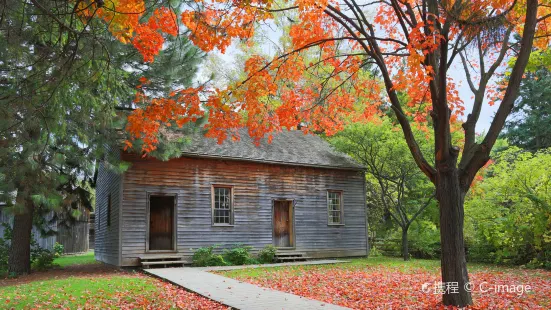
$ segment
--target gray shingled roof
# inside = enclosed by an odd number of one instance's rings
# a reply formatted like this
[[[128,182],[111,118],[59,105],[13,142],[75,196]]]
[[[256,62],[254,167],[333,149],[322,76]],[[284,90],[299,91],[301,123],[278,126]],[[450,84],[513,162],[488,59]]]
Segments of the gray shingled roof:
[[[254,139],[249,136],[246,130],[240,130],[240,141],[234,141],[227,139],[221,144],[217,143],[216,139],[206,138],[201,134],[197,134],[193,136],[191,144],[187,146],[183,149],[183,155],[214,158],[222,158],[279,164],[303,166],[310,166],[343,169],[361,170],[365,168],[356,162],[346,154],[336,151],[329,143],[317,136],[310,134],[305,134],[301,131],[295,130],[290,131],[284,130],[279,133],[275,133],[272,142],[268,143],[266,138],[262,139],[258,146],[254,143]]]

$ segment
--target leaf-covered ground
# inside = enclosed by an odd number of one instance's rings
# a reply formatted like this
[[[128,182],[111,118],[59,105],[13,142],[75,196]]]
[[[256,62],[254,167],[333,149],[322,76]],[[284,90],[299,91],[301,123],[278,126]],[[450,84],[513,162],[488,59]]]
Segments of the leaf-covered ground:
[[[0,308],[15,309],[226,309],[222,305],[201,296],[191,293],[173,285],[138,273],[128,273],[97,277],[71,277],[63,279],[39,281],[13,286],[0,287]]]
[[[434,283],[440,281],[438,261],[417,260],[404,262],[397,259],[377,258],[375,259],[357,259],[347,264],[327,266],[310,266],[236,270],[220,274],[257,285],[356,309],[440,309],[441,295],[434,293]],[[527,270],[490,266],[472,265],[470,276],[474,289],[473,297],[476,306],[471,309],[551,309],[551,272],[540,270]],[[530,285],[532,292],[521,294],[511,292],[510,285],[515,285],[518,292],[518,285]],[[509,287],[509,292],[504,292],[503,287],[497,288],[493,285],[504,285]]]
[[[149,277],[137,272],[124,272],[110,266],[96,262],[92,251],[83,255],[64,256],[54,261],[59,267],[55,269],[43,272],[37,272],[14,279],[0,279],[0,309],[195,309],[227,309],[224,306],[201,296],[191,293],[171,284]]]

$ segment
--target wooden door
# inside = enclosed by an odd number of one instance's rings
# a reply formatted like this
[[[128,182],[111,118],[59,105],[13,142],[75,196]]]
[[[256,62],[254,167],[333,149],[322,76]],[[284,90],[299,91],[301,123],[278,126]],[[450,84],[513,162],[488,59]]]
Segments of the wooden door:
[[[174,201],[175,196],[150,196],[149,233],[149,250],[174,250],[174,210],[175,206]]]
[[[291,201],[274,201],[273,216],[273,240],[274,246],[279,247],[292,247],[292,224],[293,226],[292,216]]]

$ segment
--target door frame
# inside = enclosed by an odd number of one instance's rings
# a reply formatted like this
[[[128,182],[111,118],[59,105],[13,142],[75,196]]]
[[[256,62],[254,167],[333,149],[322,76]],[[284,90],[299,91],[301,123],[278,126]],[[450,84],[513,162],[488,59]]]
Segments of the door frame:
[[[295,249],[296,247],[295,221],[295,199],[279,199],[275,198],[277,199],[272,199],[271,215],[272,219],[271,221],[272,243],[273,246],[274,242],[274,238],[275,234],[274,229],[274,225],[275,215],[274,217],[275,209],[275,201],[283,202],[287,202],[289,207],[290,225],[289,233],[290,247],[276,247],[282,249]]]
[[[147,201],[146,204],[146,234],[145,253],[174,253],[178,251],[177,246],[177,221],[178,215],[177,217],[178,193],[154,192],[146,192]],[[170,196],[174,198],[173,213],[173,242],[171,250],[149,250],[150,232],[150,202],[151,196]]]

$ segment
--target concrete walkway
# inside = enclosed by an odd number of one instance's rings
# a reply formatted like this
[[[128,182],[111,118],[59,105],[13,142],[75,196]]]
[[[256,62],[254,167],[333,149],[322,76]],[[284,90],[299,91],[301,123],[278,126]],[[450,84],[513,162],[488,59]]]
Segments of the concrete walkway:
[[[206,268],[197,268],[185,267],[183,268],[169,268],[149,269],[143,270],[152,275],[159,277],[188,290],[216,301],[233,308],[246,310],[250,309],[267,310],[296,309],[329,309],[333,310],[342,309],[349,309],[315,300],[283,292],[261,287],[251,284],[242,282],[208,272],[208,270],[229,270],[220,268],[216,269],[214,267]],[[323,261],[312,261],[308,262],[304,262],[263,265],[256,265],[252,268],[267,267],[322,264]],[[249,268],[252,266],[231,266],[234,267]],[[329,263],[335,263],[339,261],[329,261]]]

